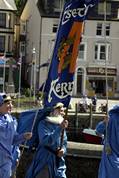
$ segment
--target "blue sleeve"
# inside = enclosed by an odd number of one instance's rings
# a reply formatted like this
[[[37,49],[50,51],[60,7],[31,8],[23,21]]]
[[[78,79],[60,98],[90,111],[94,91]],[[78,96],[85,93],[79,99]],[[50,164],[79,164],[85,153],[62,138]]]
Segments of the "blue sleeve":
[[[63,144],[64,154],[66,154],[67,150],[67,138],[66,131],[64,131],[64,139]]]
[[[25,141],[24,134],[18,134],[16,131],[14,137],[13,141],[13,145],[18,145]]]
[[[20,151],[19,146],[13,146],[12,153],[13,157],[15,160],[20,158]]]
[[[20,158],[20,151],[19,146],[13,146],[12,151],[12,171],[14,171],[17,165],[17,162]]]

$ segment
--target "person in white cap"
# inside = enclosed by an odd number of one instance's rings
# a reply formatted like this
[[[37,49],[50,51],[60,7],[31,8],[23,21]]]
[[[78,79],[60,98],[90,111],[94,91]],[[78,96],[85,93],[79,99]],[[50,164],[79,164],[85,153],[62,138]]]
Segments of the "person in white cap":
[[[11,115],[12,105],[11,97],[4,94],[0,94],[0,178],[10,178],[11,174],[12,160],[12,151],[13,145],[21,143],[26,140],[31,138],[32,137],[32,133],[31,132],[27,132],[23,134],[19,135],[16,131],[14,125],[14,121]]]
[[[63,118],[63,117],[65,114],[65,109],[63,103],[57,103],[53,106],[53,110],[48,117],[47,115],[46,118],[40,121],[38,126],[38,130],[39,142],[38,148],[36,151],[35,157],[34,157],[31,165],[26,175],[26,178],[51,178],[66,178],[66,168],[65,161],[64,157],[66,153],[67,143],[67,137],[65,129],[68,127],[68,121]],[[62,133],[64,133],[63,138],[61,138]]]

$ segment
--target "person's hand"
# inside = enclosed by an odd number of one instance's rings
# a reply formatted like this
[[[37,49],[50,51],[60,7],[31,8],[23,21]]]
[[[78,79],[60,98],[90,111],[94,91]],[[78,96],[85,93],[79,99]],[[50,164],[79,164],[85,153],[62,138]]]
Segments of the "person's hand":
[[[64,154],[64,149],[63,148],[58,150],[57,151],[57,155],[58,157],[62,157]]]
[[[24,134],[24,138],[27,140],[31,139],[32,135],[32,132],[27,132],[25,133]]]
[[[19,159],[16,159],[16,167],[20,166],[19,165]]]
[[[63,121],[60,126],[64,129],[68,127],[68,120],[63,120]]]

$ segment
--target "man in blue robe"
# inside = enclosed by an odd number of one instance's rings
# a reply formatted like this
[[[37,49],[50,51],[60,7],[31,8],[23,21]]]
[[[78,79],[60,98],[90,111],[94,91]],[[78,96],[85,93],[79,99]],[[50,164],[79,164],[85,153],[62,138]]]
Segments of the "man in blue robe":
[[[13,145],[18,144],[26,140],[26,139],[30,139],[32,135],[32,133],[28,132],[25,133],[20,135],[16,132],[14,125],[14,122],[12,116],[10,115],[12,107],[12,102],[10,97],[4,94],[5,95],[0,94],[0,178],[10,178],[11,174],[12,160],[12,151]]]
[[[107,118],[103,121],[102,121],[97,125],[96,130],[97,134],[104,134],[105,136],[104,142],[104,146],[101,160],[99,168],[98,178],[119,178],[119,105],[115,105],[109,112],[109,121]]]
[[[44,119],[39,122],[38,128],[39,144],[35,154],[34,158],[30,167],[26,175],[26,178],[66,178],[66,167],[65,163],[64,156],[66,153],[67,142],[67,138],[65,128],[69,127],[68,126],[68,121],[63,119],[64,113],[64,108],[62,103],[58,103],[54,106],[53,111],[54,112],[51,112],[50,116],[48,116]],[[63,138],[61,138],[62,132],[63,134]]]

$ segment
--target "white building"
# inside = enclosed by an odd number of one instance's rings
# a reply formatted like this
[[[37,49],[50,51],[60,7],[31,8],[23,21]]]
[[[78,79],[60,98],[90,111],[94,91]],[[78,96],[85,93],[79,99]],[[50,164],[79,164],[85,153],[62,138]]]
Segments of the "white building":
[[[105,19],[104,3],[99,3],[89,14],[88,18],[85,22],[84,33],[82,37],[82,41],[79,47],[79,54],[77,60],[77,65],[75,77],[74,95],[78,96],[84,93],[91,96],[95,93],[100,96],[104,96],[107,88],[110,96],[117,96],[119,89],[118,79],[119,81],[119,62],[118,57],[119,31],[118,12],[119,2],[115,1],[107,1],[107,8],[106,17]],[[63,0],[56,0],[52,1],[46,0],[45,1],[41,0],[38,1],[28,0],[21,15],[21,39],[20,43],[22,54],[27,58],[24,58],[24,62],[26,66],[25,73],[25,81],[29,83],[30,86],[39,88],[45,80],[47,76],[48,68],[46,67],[38,69],[38,67],[42,64],[48,61],[49,58],[51,58],[53,48],[56,36],[56,33],[59,22],[59,17],[62,6],[64,2]]]

